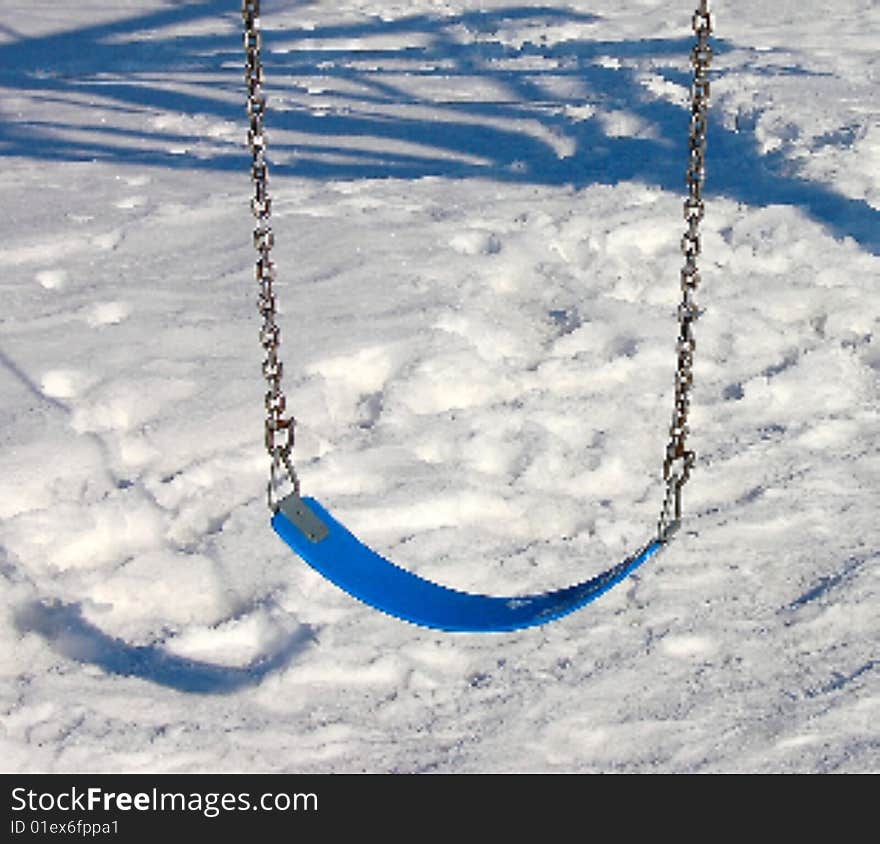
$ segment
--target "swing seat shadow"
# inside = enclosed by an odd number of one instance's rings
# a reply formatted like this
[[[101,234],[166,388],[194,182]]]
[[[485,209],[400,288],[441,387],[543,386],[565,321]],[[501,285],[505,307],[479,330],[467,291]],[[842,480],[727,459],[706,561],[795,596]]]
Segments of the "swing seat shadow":
[[[18,610],[14,621],[20,634],[34,633],[44,638],[55,652],[71,660],[97,666],[108,674],[139,678],[186,693],[214,695],[230,694],[257,685],[269,675],[283,669],[315,641],[315,632],[310,626],[304,624],[287,637],[268,654],[262,656],[241,667],[218,665],[173,655],[156,645],[132,645],[120,639],[108,635],[84,618],[79,604],[34,601]]]

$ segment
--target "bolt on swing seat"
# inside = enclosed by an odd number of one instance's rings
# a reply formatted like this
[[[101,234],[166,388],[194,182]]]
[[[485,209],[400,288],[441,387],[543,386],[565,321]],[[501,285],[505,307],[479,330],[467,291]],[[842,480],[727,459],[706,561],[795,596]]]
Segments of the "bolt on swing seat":
[[[586,605],[624,579],[657,552],[664,543],[658,538],[648,543],[635,554],[595,577],[577,584],[545,593],[507,597],[468,593],[444,586],[418,576],[396,565],[361,542],[315,499],[292,494],[281,500],[272,520],[273,529],[295,553],[327,579],[357,599],[392,616],[426,627],[459,632],[505,632],[536,626],[561,617]]]
[[[687,178],[689,194],[684,206],[688,228],[681,242],[686,261],[681,274],[682,301],[678,310],[679,330],[673,418],[663,468],[666,491],[656,536],[631,556],[594,577],[557,590],[520,596],[496,596],[469,593],[443,586],[403,569],[365,545],[313,498],[300,496],[299,483],[292,464],[293,420],[283,417],[286,401],[281,385],[282,365],[277,353],[281,333],[275,320],[274,267],[269,253],[275,239],[269,222],[271,205],[267,185],[266,141],[263,125],[266,103],[262,88],[260,0],[242,0],[250,125],[248,140],[253,157],[252,175],[255,191],[251,206],[255,218],[254,245],[257,250],[256,275],[260,289],[259,308],[264,320],[260,339],[266,354],[262,369],[269,389],[266,395],[266,446],[272,461],[269,488],[271,523],[279,537],[314,570],[355,598],[387,614],[428,628],[464,632],[502,632],[528,628],[557,619],[585,606],[631,574],[664,547],[678,527],[681,515],[681,492],[693,466],[694,454],[686,448],[694,347],[693,324],[699,313],[693,297],[699,281],[696,258],[700,253],[699,224],[704,214],[702,191],[709,84],[707,73],[712,52],[708,42],[711,26],[707,0],[701,0],[692,20],[698,40],[690,56],[694,70]],[[276,502],[275,497],[277,476],[284,469],[295,491]],[[287,432],[287,443],[278,443],[277,437]]]

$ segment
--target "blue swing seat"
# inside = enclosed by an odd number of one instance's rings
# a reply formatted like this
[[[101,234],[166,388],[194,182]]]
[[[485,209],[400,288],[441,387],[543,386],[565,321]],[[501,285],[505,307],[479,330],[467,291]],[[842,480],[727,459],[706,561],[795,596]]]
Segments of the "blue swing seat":
[[[546,623],[579,609],[617,584],[656,553],[665,543],[655,538],[632,556],[589,580],[546,593],[506,597],[467,593],[440,585],[400,568],[362,543],[313,498],[300,498],[294,494],[284,499],[272,519],[272,527],[291,549],[323,576],[357,599],[390,615],[424,627],[461,632],[500,632],[518,630]]]

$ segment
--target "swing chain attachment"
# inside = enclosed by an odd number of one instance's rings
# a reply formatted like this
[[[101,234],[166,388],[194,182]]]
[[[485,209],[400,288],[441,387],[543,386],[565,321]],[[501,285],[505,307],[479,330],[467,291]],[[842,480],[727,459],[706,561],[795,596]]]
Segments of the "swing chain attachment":
[[[267,497],[270,510],[276,511],[280,500],[291,490],[299,495],[299,482],[292,460],[294,441],[295,418],[285,416],[286,398],[281,385],[283,366],[279,356],[280,330],[276,320],[277,304],[273,288],[276,274],[271,255],[274,237],[270,222],[271,202],[268,192],[268,166],[266,156],[266,136],[263,124],[266,107],[266,97],[263,91],[264,80],[261,56],[260,0],[242,0],[242,16],[244,21],[245,79],[248,94],[247,109],[249,120],[247,144],[252,156],[251,176],[254,188],[251,209],[256,221],[252,237],[256,253],[255,276],[259,288],[258,308],[263,320],[259,336],[265,354],[262,370],[267,386],[264,402],[266,411],[265,428],[265,445],[271,460]]]
[[[699,225],[704,216],[703,184],[705,177],[706,132],[710,89],[708,74],[712,52],[709,42],[712,26],[707,0],[701,0],[692,20],[693,28],[697,41],[691,52],[693,79],[691,91],[689,141],[689,163],[686,173],[688,195],[684,203],[684,216],[688,226],[680,244],[685,260],[681,273],[682,299],[678,309],[677,363],[674,404],[670,434],[663,464],[663,478],[666,485],[665,495],[658,525],[658,538],[663,542],[668,541],[680,525],[682,490],[689,478],[695,462],[695,452],[685,447],[689,429],[687,422],[690,405],[690,393],[693,383],[693,363],[696,344],[692,326],[701,313],[694,296],[701,280],[696,261],[701,252]]]

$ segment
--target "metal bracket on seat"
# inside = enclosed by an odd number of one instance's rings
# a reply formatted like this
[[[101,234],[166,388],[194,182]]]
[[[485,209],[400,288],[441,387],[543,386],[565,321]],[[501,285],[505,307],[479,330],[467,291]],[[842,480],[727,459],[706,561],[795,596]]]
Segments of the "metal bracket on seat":
[[[329,529],[312,510],[304,500],[296,493],[292,493],[282,499],[278,506],[278,510],[284,514],[292,524],[306,536],[313,543],[322,542],[329,534]]]

